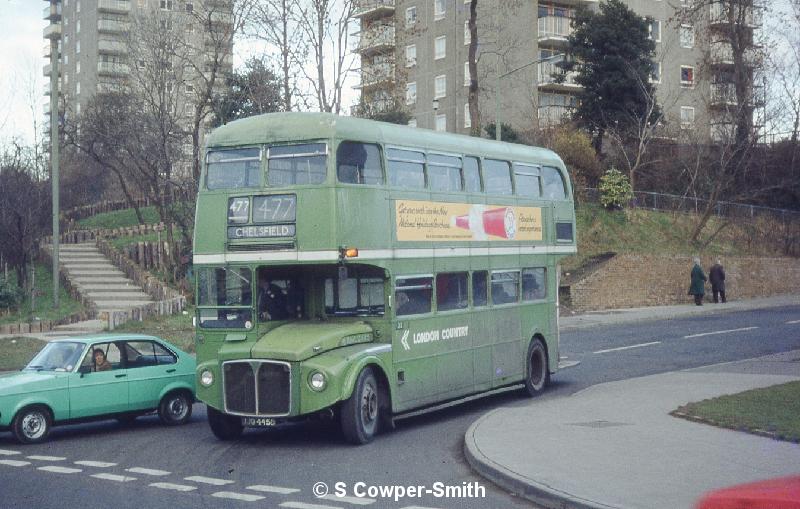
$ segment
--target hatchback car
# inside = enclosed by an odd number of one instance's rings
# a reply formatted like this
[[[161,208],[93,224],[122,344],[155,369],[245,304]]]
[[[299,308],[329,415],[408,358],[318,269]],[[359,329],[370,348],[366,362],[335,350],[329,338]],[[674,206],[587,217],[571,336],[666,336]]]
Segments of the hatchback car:
[[[36,443],[44,441],[54,425],[112,418],[128,423],[138,416],[156,411],[164,425],[177,425],[186,423],[190,418],[195,395],[195,360],[185,352],[156,337],[137,335],[106,335],[101,336],[61,339],[49,343],[19,372],[0,375],[0,429],[10,430],[21,443]]]

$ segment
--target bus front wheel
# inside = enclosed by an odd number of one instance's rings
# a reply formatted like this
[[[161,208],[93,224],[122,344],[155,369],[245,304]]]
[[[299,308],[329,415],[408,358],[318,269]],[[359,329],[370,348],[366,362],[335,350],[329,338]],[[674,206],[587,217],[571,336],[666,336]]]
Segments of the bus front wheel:
[[[208,421],[213,434],[220,440],[226,441],[235,439],[240,437],[243,432],[243,428],[240,417],[231,416],[223,413],[207,405]]]
[[[359,445],[369,443],[376,434],[378,428],[380,403],[379,398],[379,389],[377,381],[371,368],[367,367],[362,370],[358,377],[352,395],[342,403],[340,419],[342,430],[345,438],[348,442]]]
[[[525,390],[526,394],[530,397],[535,397],[542,393],[548,381],[549,374],[546,349],[541,339],[536,338],[531,341],[528,349],[526,367]]]

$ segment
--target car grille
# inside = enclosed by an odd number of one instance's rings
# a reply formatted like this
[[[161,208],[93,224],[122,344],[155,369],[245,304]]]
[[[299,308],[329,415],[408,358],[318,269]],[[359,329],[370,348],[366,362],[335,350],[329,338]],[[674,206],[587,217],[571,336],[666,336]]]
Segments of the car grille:
[[[223,383],[224,387],[226,411],[231,413],[253,415],[287,415],[290,410],[290,388],[291,371],[289,365],[285,363],[262,361],[234,361],[225,363],[223,368],[224,376]]]

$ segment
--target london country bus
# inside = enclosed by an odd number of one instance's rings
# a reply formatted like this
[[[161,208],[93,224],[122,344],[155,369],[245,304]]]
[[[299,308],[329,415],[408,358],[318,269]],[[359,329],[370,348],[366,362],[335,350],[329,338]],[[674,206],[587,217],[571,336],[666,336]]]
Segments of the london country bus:
[[[328,114],[276,113],[242,119],[216,129],[209,135],[196,210],[193,259],[196,278],[197,397],[207,405],[210,428],[219,439],[237,438],[248,427],[267,427],[316,415],[339,418],[346,441],[368,443],[380,428],[391,427],[397,416],[517,385],[533,396],[541,392],[558,366],[558,259],[575,252],[575,222],[571,186],[562,160],[550,150]]]

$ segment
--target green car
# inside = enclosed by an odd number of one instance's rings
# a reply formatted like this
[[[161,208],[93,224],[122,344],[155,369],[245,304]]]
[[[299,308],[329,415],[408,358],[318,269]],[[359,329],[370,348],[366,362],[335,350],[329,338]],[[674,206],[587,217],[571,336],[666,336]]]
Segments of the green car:
[[[89,337],[62,339],[48,343],[21,372],[0,375],[0,430],[10,430],[21,443],[38,443],[44,441],[54,425],[113,418],[123,422],[130,422],[140,415],[156,411],[164,425],[177,425],[186,423],[190,418],[195,397],[195,360],[188,354],[159,338],[140,335],[105,335]]]

